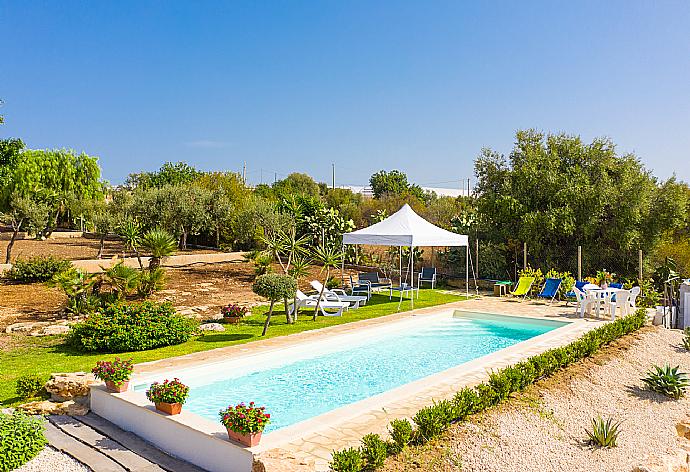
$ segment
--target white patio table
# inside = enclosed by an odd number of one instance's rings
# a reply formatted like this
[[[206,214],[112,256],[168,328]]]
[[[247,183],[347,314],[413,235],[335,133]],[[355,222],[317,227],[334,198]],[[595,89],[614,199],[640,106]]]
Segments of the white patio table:
[[[595,301],[596,313],[597,318],[599,318],[602,302],[604,305],[604,313],[606,314],[610,303],[612,300],[615,294],[624,289],[614,288],[602,288],[593,284],[591,284],[583,287],[587,295]]]

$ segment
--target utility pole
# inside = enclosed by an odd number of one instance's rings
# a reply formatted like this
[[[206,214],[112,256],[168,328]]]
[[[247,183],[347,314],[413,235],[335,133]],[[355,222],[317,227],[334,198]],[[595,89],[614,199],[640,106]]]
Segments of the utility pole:
[[[467,194],[468,198],[471,197],[471,189],[470,178],[468,178],[467,181]]]
[[[333,162],[332,165],[332,189],[335,189],[335,166]]]
[[[277,183],[277,172],[274,172],[274,184]]]
[[[242,178],[243,184],[246,185],[246,161],[244,161],[243,165]]]

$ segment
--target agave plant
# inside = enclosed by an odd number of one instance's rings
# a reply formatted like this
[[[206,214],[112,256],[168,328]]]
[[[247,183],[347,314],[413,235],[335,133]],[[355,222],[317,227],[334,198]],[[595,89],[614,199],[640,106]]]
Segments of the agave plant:
[[[685,373],[679,371],[679,366],[671,368],[668,364],[662,368],[655,365],[642,380],[649,389],[656,392],[675,399],[681,398],[685,393],[686,388],[690,385],[690,381]]]
[[[177,244],[175,238],[169,233],[162,229],[154,229],[147,232],[142,238],[141,245],[151,253],[151,257],[149,263],[149,270],[154,270],[160,267],[162,258],[172,255],[177,250]]]
[[[611,417],[605,420],[600,416],[592,419],[592,425],[591,430],[585,430],[586,434],[588,435],[590,444],[606,448],[616,447],[618,437],[620,430],[620,422],[616,422]]]
[[[690,351],[690,327],[686,327],[684,330],[684,337],[682,342],[683,346],[686,350]]]

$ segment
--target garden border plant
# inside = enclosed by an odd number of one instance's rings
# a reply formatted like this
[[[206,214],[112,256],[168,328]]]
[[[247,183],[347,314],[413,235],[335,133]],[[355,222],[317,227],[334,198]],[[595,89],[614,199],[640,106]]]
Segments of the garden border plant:
[[[451,424],[463,421],[473,414],[480,413],[508,399],[511,394],[521,391],[537,381],[549,377],[559,370],[594,354],[602,347],[643,327],[647,320],[646,310],[640,309],[634,313],[589,331],[574,341],[564,346],[550,349],[523,361],[492,372],[488,380],[479,384],[473,388],[465,387],[456,393],[452,400],[442,400],[419,410],[413,419],[415,425],[410,434],[406,432],[392,435],[394,441],[388,444],[387,455],[396,454],[408,444],[423,444],[441,435]],[[377,465],[370,463],[364,450],[350,448],[342,451],[334,451],[330,469],[335,472],[356,472],[376,469]],[[394,420],[390,426],[391,431],[397,432],[402,429],[400,420]]]

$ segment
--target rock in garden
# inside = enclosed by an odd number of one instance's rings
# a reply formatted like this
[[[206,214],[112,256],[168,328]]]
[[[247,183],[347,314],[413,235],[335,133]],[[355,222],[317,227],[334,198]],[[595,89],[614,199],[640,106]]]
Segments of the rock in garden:
[[[683,437],[687,439],[690,439],[690,419],[686,419],[676,425],[676,429],[678,436]]]
[[[225,331],[225,328],[222,324],[218,323],[204,323],[206,324],[201,324],[198,329],[203,332],[210,331]]]
[[[63,402],[79,398],[80,400],[88,396],[90,386],[99,383],[91,373],[79,372],[73,373],[54,373],[45,385],[45,389],[51,394],[51,400],[58,402]]]
[[[6,327],[5,332],[9,333],[30,332],[38,328],[44,327],[49,325],[49,322],[19,322],[10,325]]]
[[[36,331],[32,331],[30,336],[36,336],[40,337],[41,336],[60,335],[67,334],[71,328],[67,325],[57,325],[51,325],[43,327]]]
[[[18,408],[32,415],[58,415],[81,416],[85,415],[90,411],[88,406],[74,401],[56,402],[45,400],[27,403],[19,406]]]

